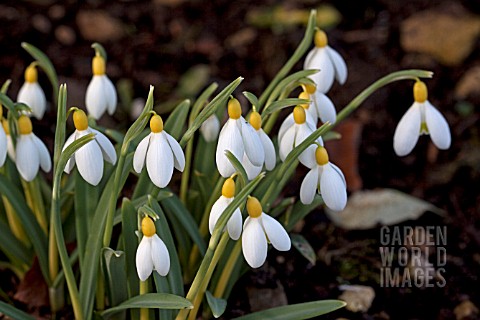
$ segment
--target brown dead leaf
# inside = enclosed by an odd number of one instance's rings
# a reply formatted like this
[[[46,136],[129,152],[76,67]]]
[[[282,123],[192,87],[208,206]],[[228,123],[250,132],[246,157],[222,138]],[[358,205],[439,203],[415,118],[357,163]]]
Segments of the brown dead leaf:
[[[462,77],[458,83],[455,89],[455,95],[457,99],[465,99],[471,96],[480,96],[480,66],[476,66],[469,69]]]
[[[453,66],[461,64],[467,56],[471,53],[480,34],[480,17],[470,13],[458,4],[453,4],[447,8],[438,8],[419,12],[411,16],[402,22],[400,39],[401,45],[405,51],[423,53],[431,56],[439,62],[448,66]]]
[[[37,308],[49,306],[48,287],[43,278],[37,258],[35,258],[31,269],[27,271],[23,279],[22,279],[14,296],[14,299],[27,305],[30,307]]]
[[[344,174],[347,182],[347,187],[349,191],[356,191],[361,189],[363,184],[358,168],[358,156],[363,124],[359,121],[354,119],[348,119],[338,125],[334,130],[340,134],[342,138],[338,140],[332,140],[325,143],[329,153],[330,160],[340,168]]]

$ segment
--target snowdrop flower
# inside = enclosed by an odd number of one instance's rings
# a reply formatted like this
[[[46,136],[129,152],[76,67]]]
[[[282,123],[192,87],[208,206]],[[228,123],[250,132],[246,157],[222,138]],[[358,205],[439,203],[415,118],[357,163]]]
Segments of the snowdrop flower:
[[[315,129],[308,124],[307,117],[310,113],[306,113],[303,107],[298,106],[294,108],[293,114],[294,124],[288,128],[281,137],[279,133],[279,154],[282,161],[285,161],[288,155],[293,149],[303,142],[306,138],[312,134]],[[308,157],[307,154],[313,153],[314,145],[307,148],[299,157],[299,159],[302,163],[309,160],[304,160],[304,158]],[[323,141],[320,136],[316,141],[321,145],[323,145]]]
[[[5,128],[5,123],[7,127],[6,129],[8,130],[8,124],[4,119],[2,122],[2,126],[0,126],[0,168],[4,165],[6,158],[8,147],[8,140]],[[3,112],[2,107],[0,104],[0,120],[2,120],[2,114]]]
[[[222,194],[218,200],[214,203],[211,209],[209,219],[209,228],[210,234],[214,234],[213,233],[216,223],[227,207],[234,199],[235,191],[235,181],[231,178],[225,179],[222,189]],[[232,240],[238,240],[241,234],[242,228],[242,216],[239,208],[236,208],[234,212],[227,223],[227,227],[229,235]]]
[[[7,149],[7,153],[9,157],[10,157],[12,161],[15,161],[15,151],[12,139],[10,133],[8,121],[5,118],[4,120],[3,118],[2,123],[3,130],[6,136]],[[0,164],[0,168],[3,165],[3,164]],[[1,146],[0,148],[0,154],[1,152]],[[1,132],[0,132],[0,136],[1,136]],[[1,145],[1,141],[0,143]]]
[[[245,221],[243,228],[242,241],[242,248],[245,259],[252,268],[257,268],[263,265],[267,257],[268,241],[272,244],[274,248],[280,251],[288,251],[291,246],[291,242],[287,232],[280,223],[270,216],[262,211],[262,207],[257,198],[249,197],[246,207],[249,216]]]
[[[322,146],[317,146],[314,156],[309,165],[310,170],[305,177],[301,185],[300,192],[300,199],[303,204],[311,204],[318,189],[327,207],[334,211],[340,211],[344,209],[347,201],[346,182],[343,174],[337,166],[330,162],[326,149]]]
[[[396,128],[394,135],[394,147],[395,153],[399,156],[404,156],[408,154],[412,151],[416,144],[420,135],[425,134],[430,134],[432,140],[437,148],[444,150],[449,148],[451,143],[451,136],[449,127],[447,122],[438,110],[427,100],[428,96],[428,92],[425,83],[421,81],[417,81],[414,86],[414,102],[401,119]]]
[[[334,78],[341,84],[345,83],[347,76],[347,67],[345,62],[339,53],[328,45],[328,39],[326,33],[321,30],[317,30],[314,37],[315,48],[310,51],[307,56],[304,63],[304,69],[316,69],[320,70],[319,72],[310,76],[317,86],[317,91],[324,93],[328,92],[332,85]]]
[[[323,93],[315,89],[315,87],[311,88],[305,87],[305,91],[301,92],[298,98],[303,99],[311,100],[310,104],[306,106],[302,105],[311,115],[315,119],[319,118],[323,123],[328,122],[332,123],[332,124],[336,122],[336,110],[334,105],[330,98]]]
[[[151,133],[142,140],[138,145],[134,155],[133,164],[134,170],[140,174],[146,162],[147,171],[150,178],[155,185],[160,188],[166,187],[172,178],[174,166],[179,171],[183,172],[185,165],[185,157],[182,149],[177,141],[173,137],[163,130],[163,121],[161,117],[155,114],[150,121],[150,125]]]
[[[161,276],[165,276],[168,274],[170,267],[170,259],[168,250],[163,241],[157,236],[155,225],[151,218],[145,216],[142,220],[141,226],[143,237],[138,247],[136,254],[136,263],[137,273],[141,281],[146,281],[151,274],[153,270],[157,271]]]
[[[237,99],[231,99],[228,103],[228,112],[229,118],[220,132],[216,152],[216,161],[217,167],[221,175],[226,178],[235,173],[235,169],[226,156],[225,151],[229,151],[241,162],[245,152],[245,155],[254,166],[262,166],[265,160],[265,153],[263,149],[262,143],[258,135],[255,130],[241,115],[241,106]]]
[[[38,82],[38,73],[36,67],[36,63],[34,62],[27,67],[24,74],[25,82],[19,90],[17,98],[17,102],[21,102],[24,103],[30,107],[32,113],[37,119],[41,120],[45,112],[46,106],[46,98],[44,93],[41,87]]]
[[[64,150],[77,139],[91,133],[95,133],[95,138],[76,151],[68,161],[64,170],[68,175],[76,164],[79,172],[83,179],[92,185],[97,186],[103,176],[104,160],[112,164],[116,163],[117,156],[114,147],[108,138],[100,132],[89,127],[87,116],[83,110],[76,110],[73,115],[73,120],[76,130],[66,141],[62,151]]]
[[[199,130],[206,142],[212,142],[216,140],[218,136],[220,129],[220,122],[216,115],[214,114],[213,114],[203,122]]]
[[[30,118],[25,115],[21,115],[18,120],[18,124],[19,134],[17,140],[15,153],[16,157],[16,164],[18,171],[23,179],[26,181],[32,181],[37,175],[39,168],[46,172],[49,172],[51,168],[51,159],[47,148],[43,142],[32,132],[32,124]]]
[[[282,141],[283,137],[287,131],[289,129],[295,125],[294,114],[294,112],[293,112],[287,116],[282,123],[279,129],[278,136],[278,141]],[[315,119],[312,115],[312,112],[306,112],[305,115],[306,124],[312,132],[316,130],[317,125],[315,124],[317,123],[316,116]],[[310,106],[309,104],[304,104],[302,105],[298,105],[304,108],[305,110],[309,110]]]
[[[270,171],[274,169],[276,162],[276,155],[274,146],[271,140],[261,127],[262,121],[261,115],[257,112],[253,111],[250,115],[249,121],[250,125],[254,128],[261,142],[263,147],[264,157],[265,158],[264,163],[266,170]],[[262,170],[263,164],[259,166],[256,166],[251,163],[245,153],[243,154],[242,164],[247,174],[249,180],[251,180],[258,176]]]
[[[109,115],[112,115],[115,111],[117,103],[117,97],[115,88],[111,81],[105,73],[106,65],[104,58],[97,54],[92,61],[92,68],[93,76],[87,88],[86,95],[86,107],[90,115],[97,120],[107,111]]]

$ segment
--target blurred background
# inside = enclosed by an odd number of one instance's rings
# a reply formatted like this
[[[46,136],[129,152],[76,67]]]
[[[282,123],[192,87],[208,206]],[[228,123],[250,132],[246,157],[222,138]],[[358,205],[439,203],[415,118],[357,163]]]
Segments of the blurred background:
[[[147,95],[149,84],[155,85],[156,110],[167,113],[180,99],[194,97],[212,81],[218,82],[221,88],[239,76],[246,78],[236,92],[246,112],[248,103],[240,94],[244,89],[259,95],[291,55],[302,38],[310,9],[318,9],[318,23],[329,35],[329,44],[345,58],[350,73],[344,86],[335,83],[329,94],[339,111],[364,88],[387,73],[408,68],[428,69],[434,72],[434,78],[425,81],[429,89],[429,99],[448,120],[452,134],[452,147],[447,151],[438,151],[428,137],[422,137],[411,155],[400,158],[394,154],[392,143],[395,126],[413,101],[411,81],[397,82],[376,92],[346,121],[336,128],[343,138],[329,143],[332,161],[340,166],[345,173],[351,199],[357,193],[359,201],[350,204],[347,213],[340,215],[329,213],[320,208],[294,229],[301,237],[298,246],[307,246],[303,255],[296,250],[285,253],[272,252],[266,265],[245,275],[232,291],[225,319],[274,305],[340,297],[340,285],[362,285],[368,287],[360,296],[346,297],[361,306],[338,311],[329,318],[366,319],[478,319],[480,303],[480,208],[480,109],[480,1],[428,0],[402,1],[391,0],[341,1],[220,1],[157,0],[147,1],[21,1],[7,0],[0,3],[0,81],[13,80],[8,93],[14,100],[23,81],[23,72],[32,59],[20,46],[21,42],[29,42],[45,52],[52,61],[60,77],[60,82],[68,85],[68,105],[83,107],[85,91],[91,76],[92,42],[101,42],[108,54],[107,73],[119,90],[120,108],[113,118],[103,117],[100,121],[107,126],[126,127],[134,118]],[[387,212],[393,218],[387,224],[431,226],[446,226],[448,230],[446,284],[443,288],[402,287],[384,288],[379,285],[380,245],[379,216]],[[16,278],[2,276],[2,283],[8,283],[3,295],[32,310],[42,308],[42,301],[28,295],[29,287],[20,288]],[[52,148],[54,127],[54,108],[50,107],[45,118],[34,124],[35,130]],[[306,169],[300,168],[286,195],[297,194]],[[47,100],[52,101],[47,77],[40,71],[39,80],[47,95]],[[400,190],[402,195],[388,193],[387,189]],[[387,191],[387,200],[377,200]],[[302,69],[303,59],[293,70]]]

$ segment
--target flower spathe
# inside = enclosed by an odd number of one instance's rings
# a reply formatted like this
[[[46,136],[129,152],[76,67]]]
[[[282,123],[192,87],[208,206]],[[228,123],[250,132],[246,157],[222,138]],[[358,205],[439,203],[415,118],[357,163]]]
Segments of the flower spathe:
[[[345,83],[347,76],[347,67],[345,62],[339,53],[328,45],[328,39],[326,33],[321,30],[317,30],[314,37],[315,46],[308,54],[304,63],[304,70],[311,69],[317,69],[321,71],[309,76],[315,83],[319,92],[323,93],[327,93],[331,87],[335,78],[340,84]]]
[[[222,189],[222,194],[218,200],[214,203],[211,209],[209,219],[209,230],[210,234],[214,234],[213,233],[216,223],[227,207],[234,199],[235,191],[235,183],[232,178],[228,178],[224,183]],[[242,216],[239,208],[236,208],[234,212],[227,223],[227,228],[229,235],[232,240],[238,240],[241,234],[242,230]]]
[[[247,202],[247,208],[248,216],[244,223],[242,238],[242,249],[246,262],[253,268],[257,268],[263,265],[267,257],[268,241],[272,244],[274,248],[280,251],[288,251],[291,247],[291,241],[288,234],[282,225],[272,217],[262,211],[262,207],[258,199],[250,196]]]
[[[44,93],[41,87],[38,82],[38,74],[35,63],[32,63],[26,68],[24,76],[25,77],[25,81],[18,93],[17,102],[24,103],[30,107],[32,113],[36,118],[40,120],[42,119],[46,109],[46,98]]]
[[[90,141],[77,150],[68,161],[64,170],[66,173],[70,173],[76,163],[79,172],[83,179],[92,185],[97,186],[103,175],[104,164],[103,160],[104,160],[112,164],[116,163],[117,156],[114,147],[110,141],[105,135],[98,131],[89,127],[87,117],[83,110],[76,110],[73,115],[74,125],[76,129],[75,131],[66,141],[62,151],[64,150],[72,143],[76,140],[88,134],[93,133],[95,134],[94,140]]]
[[[344,209],[347,201],[346,182],[343,174],[339,168],[329,161],[327,150],[322,146],[317,146],[314,157],[307,167],[311,169],[305,177],[301,185],[300,192],[300,199],[302,203],[307,205],[312,203],[317,192],[318,191],[321,195],[327,207],[334,211],[340,211]]]
[[[43,142],[32,132],[32,124],[30,118],[24,115],[19,117],[18,122],[19,134],[16,143],[15,156],[17,169],[21,176],[26,181],[33,181],[37,174],[40,167],[43,171],[48,172],[51,170],[51,159],[47,148]]]
[[[275,148],[271,140],[261,127],[262,121],[261,115],[257,111],[253,111],[250,115],[249,121],[250,125],[254,128],[261,142],[263,148],[264,156],[264,162],[262,165],[258,166],[253,165],[248,158],[245,152],[242,160],[242,164],[247,174],[249,180],[251,180],[258,176],[264,167],[269,171],[274,170],[276,162],[276,157]]]
[[[213,114],[203,122],[199,130],[206,142],[212,142],[216,140],[219,134],[220,128],[220,122],[216,115],[214,114]]]
[[[143,236],[136,253],[136,263],[137,273],[141,281],[146,281],[154,269],[156,271],[162,276],[166,276],[168,274],[170,267],[170,259],[168,250],[164,243],[156,233],[156,229],[154,223],[150,217],[144,217],[141,224]]]
[[[231,99],[228,103],[228,110],[229,118],[223,127],[220,133],[216,150],[216,162],[219,173],[226,178],[235,173],[235,169],[224,152],[229,150],[241,163],[245,153],[245,155],[254,166],[263,166],[265,159],[265,154],[263,148],[262,141],[255,130],[241,115],[241,109],[240,104],[237,99]]]
[[[414,86],[414,102],[401,119],[396,128],[394,135],[394,147],[395,153],[399,156],[403,156],[407,155],[412,151],[416,144],[420,135],[425,134],[429,134],[433,142],[437,148],[444,150],[449,148],[451,143],[451,133],[447,122],[440,112],[428,101],[428,93],[426,85],[421,81],[417,81]]]
[[[117,97],[115,88],[113,84],[106,74],[105,71],[105,60],[100,55],[96,55],[92,61],[92,68],[93,76],[87,88],[85,101],[87,110],[92,117],[97,120],[107,111],[109,115],[112,115],[115,111],[117,103]]]
[[[309,112],[313,119],[320,119],[324,123],[328,122],[332,123],[332,124],[336,122],[336,115],[337,115],[335,107],[333,103],[329,97],[317,90],[312,90],[314,91],[310,93],[306,91],[301,92],[299,96],[300,99],[306,99],[312,101],[306,106],[301,105]]]
[[[185,157],[182,148],[176,140],[163,129],[163,120],[159,115],[153,115],[150,122],[151,133],[144,138],[138,145],[134,154],[133,165],[134,169],[137,173],[141,172],[146,162],[147,171],[151,180],[157,187],[162,188],[166,187],[172,178],[174,166],[179,171],[183,172],[185,165]]]

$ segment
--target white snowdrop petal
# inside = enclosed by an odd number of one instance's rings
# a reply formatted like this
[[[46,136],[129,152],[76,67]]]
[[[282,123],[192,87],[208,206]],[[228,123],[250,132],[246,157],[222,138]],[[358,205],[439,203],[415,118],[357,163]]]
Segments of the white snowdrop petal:
[[[303,151],[298,158],[301,163],[310,169],[316,165],[315,153],[317,146],[316,144],[312,144]],[[309,127],[305,125],[300,125],[298,128],[297,134],[295,138],[295,148],[299,145],[307,138],[311,135],[313,131]]]
[[[146,160],[147,170],[150,178],[155,185],[160,188],[166,187],[170,181],[173,174],[174,163],[173,154],[169,144],[168,143],[166,136],[160,133],[153,133],[151,137],[150,144],[147,153]]]
[[[313,117],[311,113],[310,112],[306,112],[306,124],[308,127],[312,132],[316,130],[317,128],[317,119]]]
[[[337,172],[342,179],[344,183],[346,189],[346,185],[347,186],[345,177],[342,171],[339,167],[334,164],[330,162],[330,166]]]
[[[263,130],[264,129],[259,129],[257,132],[262,143],[265,154],[265,168],[270,171],[274,169],[276,164],[276,154],[274,145],[272,141],[268,136]]]
[[[248,123],[242,121],[242,135],[245,152],[251,163],[255,166],[263,166],[265,158],[265,154],[262,143],[255,129]]]
[[[34,88],[35,94],[35,99],[34,108],[32,112],[37,119],[40,120],[43,118],[46,108],[46,98],[43,90],[40,85],[36,82],[32,84]]]
[[[236,120],[229,119],[224,126],[220,132],[217,146],[216,151],[216,162],[218,170],[221,175],[226,178],[230,177],[234,172],[235,174],[235,169],[230,162],[226,156],[224,151],[229,150],[240,162],[242,158],[244,153],[244,147],[240,131],[237,126]]]
[[[94,139],[86,144],[76,151],[75,156],[75,161],[77,165],[78,170],[83,179],[92,185],[96,186],[100,181],[102,177],[104,165],[103,160],[102,152],[98,144]],[[77,131],[77,139],[85,135],[90,133],[89,130],[85,130],[81,131]]]
[[[151,250],[150,254],[154,269],[162,276],[166,276],[168,274],[170,267],[170,258],[168,250],[166,246],[163,241],[159,238],[157,234],[154,234],[151,238]]]
[[[288,251],[291,247],[291,243],[290,238],[284,227],[280,224],[277,220],[265,213],[262,213],[261,217],[264,230],[270,242],[274,248],[280,251]]]
[[[94,129],[90,129],[94,134],[95,132],[95,139],[99,145],[101,149],[103,157],[106,161],[112,164],[115,164],[116,162],[117,157],[115,149],[113,145],[109,139],[102,133],[99,131]]]
[[[1,168],[4,164],[6,159],[8,147],[7,137],[2,126],[0,124],[0,166]]]
[[[263,265],[266,259],[268,246],[266,237],[261,223],[258,218],[253,218],[247,217],[247,218],[244,224],[244,228],[242,236],[242,248],[244,257],[248,264],[253,268],[257,268]]]
[[[323,123],[327,122],[327,121],[333,124],[336,122],[336,116],[337,116],[335,107],[333,103],[328,96],[318,91],[316,91],[314,97],[314,105],[317,110],[318,114],[318,116]]]
[[[259,175],[262,170],[262,167],[264,166],[254,166],[250,161],[245,153],[244,154],[242,160],[242,165],[244,168],[247,174],[248,180],[252,180]]]
[[[185,158],[184,153],[181,147],[177,141],[170,135],[168,133],[164,132],[167,138],[167,140],[173,153],[174,159],[174,167],[181,172],[183,172],[185,165]]]
[[[151,237],[144,236],[141,241],[137,249],[136,256],[136,263],[137,273],[141,281],[145,281],[149,277],[152,272],[153,268],[153,263],[150,252],[151,250]]]
[[[343,180],[336,170],[331,167],[329,163],[323,166],[323,171],[320,178],[320,189],[322,197],[325,203],[331,210],[336,211],[340,211],[344,209],[347,201],[347,197],[345,185]]]
[[[213,114],[203,122],[199,130],[204,138],[206,142],[212,142],[216,140],[218,136],[220,129],[220,122],[216,115],[214,114]]]
[[[300,190],[300,199],[303,204],[307,205],[312,203],[316,194],[319,183],[318,169],[316,166],[310,170],[306,175],[302,182]]]
[[[103,75],[103,79],[105,92],[104,93],[106,97],[107,112],[110,116],[111,115],[115,112],[117,103],[117,98],[116,91],[115,87],[110,79],[105,75]]]
[[[404,156],[408,154],[412,151],[418,140],[420,132],[421,124],[421,114],[420,107],[419,103],[415,102],[407,111],[401,119],[398,124],[395,131],[394,136],[394,141],[393,141],[395,153],[399,156]]]
[[[32,138],[37,150],[38,156],[39,154],[39,160],[40,166],[44,172],[49,172],[51,169],[51,160],[49,152],[47,148],[43,142],[35,135],[32,132]]]
[[[432,140],[435,145],[440,149],[444,150],[449,148],[451,143],[451,135],[448,123],[441,113],[432,105],[426,100],[425,104],[425,119],[428,130]]]
[[[313,47],[308,53],[305,59],[303,69],[305,70],[312,69],[316,69],[310,65],[312,64],[312,59],[318,50],[318,48],[317,47]]]
[[[138,145],[135,151],[133,161],[133,166],[134,170],[138,173],[142,173],[141,172],[144,166],[147,152],[152,134],[151,132],[150,134],[145,137],[141,141]]]
[[[291,113],[285,118],[281,125],[279,129],[278,136],[278,141],[281,141],[287,130],[293,126],[295,124],[293,116],[293,113]]]
[[[10,135],[7,135],[6,140],[7,138],[7,152],[12,161],[15,161],[15,150],[12,139]]]
[[[25,135],[19,135],[17,142],[16,149],[16,165],[19,172],[22,178],[27,181],[31,181],[34,179],[38,172],[40,161],[38,152],[35,152],[36,148],[34,141],[32,138],[32,134]]]
[[[335,71],[331,60],[326,48],[318,48],[316,54],[312,58],[310,65],[310,69],[318,69],[321,71],[309,77],[316,83],[317,90],[323,93],[327,93],[331,86],[332,86],[335,75]]]
[[[231,201],[231,200],[227,198],[222,195],[216,200],[211,209],[209,217],[209,230],[210,234],[213,234],[214,229],[217,222],[221,215],[224,211],[225,209]]]
[[[281,160],[284,161],[288,155],[292,150],[294,146],[295,141],[295,137],[297,128],[296,129],[297,124],[294,124],[286,131],[281,140],[279,140],[279,155]]]
[[[241,234],[242,230],[242,216],[239,208],[237,208],[232,215],[227,223],[227,227],[229,235],[232,240],[238,240]]]
[[[329,46],[326,47],[327,51],[333,64],[335,71],[335,77],[339,83],[343,85],[345,82],[348,74],[347,67],[345,61],[341,55],[334,49]]]
[[[93,118],[97,120],[105,113],[107,106],[104,84],[102,76],[98,75],[94,75],[91,80],[87,88],[86,93],[86,107],[88,112]]]
[[[75,165],[75,155],[73,155],[67,162],[66,166],[64,170],[68,175],[74,167]],[[76,138],[76,133],[77,133],[76,131],[70,135],[67,139],[62,149],[62,153]]]

